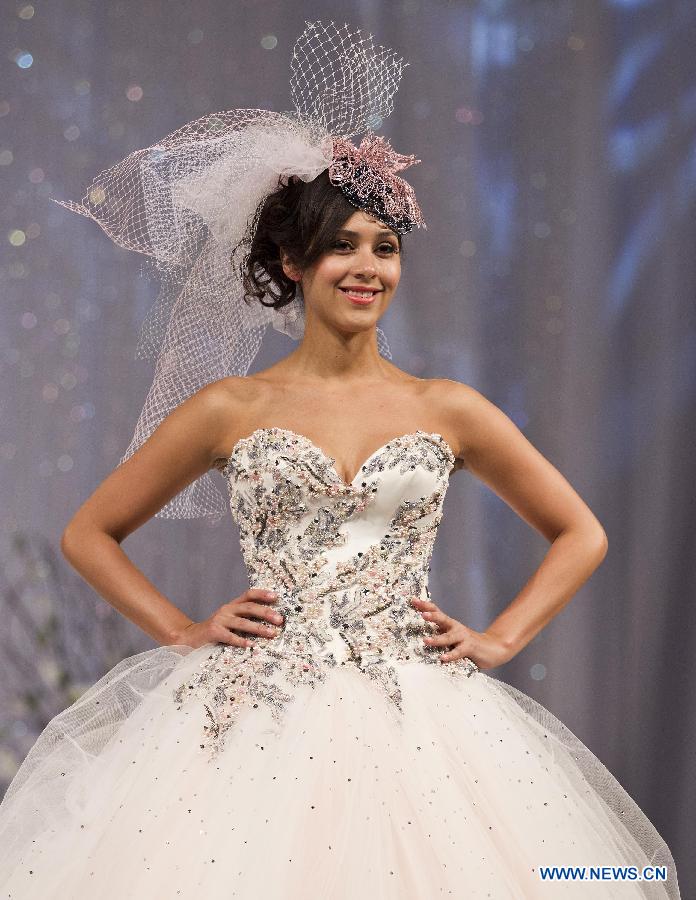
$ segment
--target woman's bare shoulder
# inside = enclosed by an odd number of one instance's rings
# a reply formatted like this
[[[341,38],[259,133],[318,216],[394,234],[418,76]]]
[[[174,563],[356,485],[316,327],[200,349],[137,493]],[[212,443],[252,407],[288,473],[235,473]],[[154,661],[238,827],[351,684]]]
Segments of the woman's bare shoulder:
[[[449,403],[461,410],[468,408],[472,409],[478,404],[490,402],[481,392],[469,384],[448,378],[426,379],[433,396],[439,396],[445,403]]]
[[[448,434],[452,435],[458,469],[466,467],[464,459],[472,444],[476,442],[476,435],[485,424],[487,416],[498,409],[483,394],[471,385],[448,378],[435,378],[425,380],[429,407],[437,411],[438,418],[442,421]]]
[[[478,402],[485,399],[481,393],[468,384],[447,378],[420,379],[422,386],[422,390],[428,395],[428,399],[445,415],[456,411],[461,414],[469,410],[473,410]]]
[[[208,384],[195,393],[188,402],[203,404],[215,414],[223,414],[225,419],[225,425],[239,413],[247,411],[251,405],[261,402],[268,392],[268,387],[261,381],[256,380],[250,376],[228,376]]]
[[[210,422],[215,449],[213,466],[217,468],[224,457],[231,440],[230,436],[235,434],[236,430],[243,429],[251,410],[262,403],[266,396],[268,389],[262,382],[256,381],[253,377],[239,376],[228,376],[221,379],[211,382],[193,394],[186,402],[191,406],[196,406],[204,421]]]

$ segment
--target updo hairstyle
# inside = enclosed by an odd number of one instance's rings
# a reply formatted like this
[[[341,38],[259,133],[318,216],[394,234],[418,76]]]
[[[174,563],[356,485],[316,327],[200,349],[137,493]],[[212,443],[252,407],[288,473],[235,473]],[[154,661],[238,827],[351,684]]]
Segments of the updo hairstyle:
[[[291,175],[287,183],[283,183],[283,176],[279,177],[278,188],[260,203],[248,227],[246,236],[233,248],[230,259],[233,265],[240,248],[249,248],[239,267],[244,289],[244,300],[248,303],[258,300],[265,306],[281,309],[295,298],[296,282],[286,276],[281,264],[280,247],[286,251],[290,263],[303,271],[310,266],[324,253],[331,249],[337,232],[357,210],[340,189],[329,181],[328,168],[309,183]],[[402,249],[402,236],[396,232],[400,253]],[[248,235],[254,232],[250,242]]]

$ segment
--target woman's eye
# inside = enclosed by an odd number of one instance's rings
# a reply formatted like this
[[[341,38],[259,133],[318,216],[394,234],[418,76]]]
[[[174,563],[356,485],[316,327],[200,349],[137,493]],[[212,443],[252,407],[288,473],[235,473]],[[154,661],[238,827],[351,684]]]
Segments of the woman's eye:
[[[378,248],[381,253],[385,251],[392,253],[397,253],[398,249],[392,244],[388,243],[384,243]],[[335,241],[333,246],[338,249],[346,249],[351,247],[350,242],[343,240]]]

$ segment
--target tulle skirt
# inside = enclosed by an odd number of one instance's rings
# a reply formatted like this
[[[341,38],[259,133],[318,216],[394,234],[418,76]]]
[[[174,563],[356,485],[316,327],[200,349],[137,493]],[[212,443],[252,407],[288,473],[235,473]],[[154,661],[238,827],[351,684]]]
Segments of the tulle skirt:
[[[427,900],[442,898],[678,898],[677,874],[669,849],[648,819],[599,760],[549,711],[513,687],[482,672],[455,681],[442,670],[448,664],[397,663],[402,710],[354,665],[336,665],[320,683],[300,685],[280,725],[263,702],[243,709],[214,760],[201,749],[207,711],[203,702],[175,703],[171,693],[206,660],[214,644],[198,648],[160,647],[125,659],[48,724],[23,763],[0,806],[0,896],[14,900],[139,900],[259,898],[266,900]],[[608,880],[589,882],[591,867],[666,867],[668,881]],[[543,879],[543,868],[587,866],[584,880]]]

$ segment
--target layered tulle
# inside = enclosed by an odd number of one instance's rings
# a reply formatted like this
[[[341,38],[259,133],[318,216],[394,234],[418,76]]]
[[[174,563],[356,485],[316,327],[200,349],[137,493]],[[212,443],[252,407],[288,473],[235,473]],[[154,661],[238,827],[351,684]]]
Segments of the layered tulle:
[[[430,900],[435,897],[495,898],[586,897],[593,891],[603,898],[678,898],[676,872],[668,847],[640,809],[596,757],[550,712],[511,686],[481,672],[457,682],[445,676],[444,665],[399,664],[403,713],[354,665],[337,665],[321,683],[300,686],[281,723],[274,720],[267,705],[248,706],[228,733],[223,751],[211,761],[200,745],[206,714],[202,702],[176,704],[171,693],[210,653],[211,645],[198,649],[161,647],[124,660],[73,705],[49,724],[23,764],[0,809],[0,885],[2,896],[16,900],[162,898],[231,898],[364,900]],[[541,881],[539,866],[668,866],[668,883]]]

